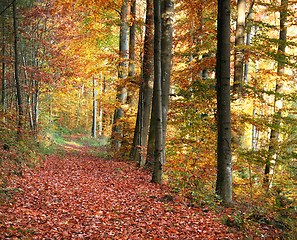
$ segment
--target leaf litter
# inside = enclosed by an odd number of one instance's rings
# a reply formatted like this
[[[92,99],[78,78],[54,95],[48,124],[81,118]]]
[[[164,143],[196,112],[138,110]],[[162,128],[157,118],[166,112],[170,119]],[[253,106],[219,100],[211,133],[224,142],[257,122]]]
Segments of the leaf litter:
[[[63,155],[55,154],[48,156],[43,165],[38,168],[27,171],[22,178],[19,177],[11,180],[10,187],[18,189],[6,203],[0,206],[0,239],[7,239],[242,239],[238,232],[234,232],[229,228],[223,225],[213,211],[205,211],[205,209],[190,207],[186,199],[173,194],[168,186],[150,183],[151,175],[147,171],[134,167],[131,162],[104,159],[88,154],[85,149],[80,152],[67,152]]]

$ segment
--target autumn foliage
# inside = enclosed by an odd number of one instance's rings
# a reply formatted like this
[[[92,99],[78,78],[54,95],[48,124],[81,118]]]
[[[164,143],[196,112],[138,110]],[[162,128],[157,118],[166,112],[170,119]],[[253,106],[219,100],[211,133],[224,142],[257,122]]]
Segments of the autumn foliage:
[[[1,9],[1,90],[0,123],[0,193],[2,198],[0,234],[1,238],[78,238],[157,239],[167,238],[188,239],[240,239],[248,236],[296,239],[296,198],[297,194],[296,127],[296,1],[258,1],[246,0],[244,45],[235,46],[237,11],[236,1],[231,1],[231,88],[234,83],[234,53],[239,50],[244,53],[244,67],[241,98],[231,94],[232,157],[234,206],[230,209],[221,207],[221,199],[215,193],[217,170],[217,117],[216,82],[217,1],[175,0],[171,78],[166,143],[166,160],[164,164],[163,185],[150,184],[151,162],[142,169],[135,167],[129,156],[132,144],[137,115],[139,91],[143,80],[144,36],[147,27],[145,23],[146,1],[136,0],[136,17],[128,16],[128,27],[136,24],[135,60],[122,59],[119,44],[122,1],[80,1],[66,0],[16,1],[18,33],[14,33],[14,20],[11,2],[4,0]],[[120,150],[107,152],[100,148],[90,149],[79,147],[73,153],[57,149],[66,144],[65,136],[77,135],[80,140],[91,134],[95,100],[97,105],[97,137],[89,141],[109,147],[116,109],[123,110],[123,116],[117,123],[123,128],[119,135]],[[120,64],[128,65],[129,61],[135,63],[135,76],[119,79]],[[15,72],[18,67],[23,101],[23,115],[20,119]],[[119,102],[117,94],[129,95],[129,101]],[[142,156],[146,159],[147,146],[140,148]],[[280,33],[286,28],[286,41],[280,39]],[[280,19],[286,19],[285,27],[281,27]],[[18,66],[14,66],[17,52],[19,59]],[[128,1],[129,12],[134,1]],[[50,155],[42,159],[40,152]],[[15,40],[19,50],[15,51]],[[94,155],[105,154],[105,158]],[[272,139],[272,131],[276,137]]]

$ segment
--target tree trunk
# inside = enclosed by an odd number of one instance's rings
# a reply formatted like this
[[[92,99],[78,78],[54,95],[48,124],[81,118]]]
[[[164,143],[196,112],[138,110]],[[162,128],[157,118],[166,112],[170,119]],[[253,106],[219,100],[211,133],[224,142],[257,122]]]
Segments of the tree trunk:
[[[21,83],[19,77],[19,63],[18,44],[18,32],[17,17],[16,6],[16,2],[14,1],[12,5],[13,7],[13,15],[14,35],[14,44],[15,58],[14,62],[15,66],[15,78],[17,94],[18,110],[18,119],[17,136],[19,140],[21,138],[21,134],[23,127],[23,103],[22,96]]]
[[[250,20],[252,17],[253,12],[253,8],[255,1],[256,0],[253,0],[253,1],[250,6],[247,18],[246,19],[247,36],[246,37],[246,46],[249,46],[251,41],[251,29],[252,25]],[[244,84],[247,84],[248,82],[248,74],[249,64],[248,60],[247,60],[244,65],[244,74],[243,78],[244,80]]]
[[[104,79],[101,74],[100,90],[100,95],[99,110],[99,117],[98,130],[99,136],[102,136],[103,132],[103,114],[102,103],[103,87],[103,83]]]
[[[96,138],[96,131],[97,129],[96,130],[97,124],[97,91],[96,86],[97,88],[97,83],[95,77],[93,77],[93,115],[92,132],[92,137]]]
[[[285,72],[285,52],[287,37],[287,29],[286,25],[287,19],[288,4],[288,0],[281,0],[280,21],[280,27],[279,38],[278,53],[280,56],[278,62],[278,67],[277,72],[280,78],[277,78],[275,92],[274,107],[276,126],[280,126],[280,120],[282,113],[282,109],[283,101],[282,97],[283,91],[283,85],[281,80],[281,76],[283,76]],[[264,177],[264,184],[268,188],[271,186],[272,180],[273,173],[277,158],[279,131],[278,129],[271,129],[270,137],[269,150],[270,156],[265,166]]]
[[[35,141],[37,138],[38,127],[39,111],[39,82],[40,81],[36,80],[33,82],[35,83],[33,95],[32,97],[33,101],[33,127]]]
[[[6,72],[5,52],[5,23],[4,19],[5,20],[4,16],[2,16],[2,98],[1,100],[2,110],[5,114],[6,111],[7,103],[6,95],[7,97],[6,88],[6,80],[5,76]]]
[[[139,163],[139,166],[142,167],[145,165],[145,157],[141,153],[142,149],[146,147],[147,143],[149,125],[150,119],[153,88],[153,84],[154,78],[152,74],[154,70],[153,61],[154,54],[153,53],[154,44],[153,40],[154,36],[153,30],[154,26],[153,15],[153,0],[147,0],[146,20],[145,24],[146,28],[145,30],[144,51],[142,70],[143,74],[139,94],[139,98],[137,119],[134,136],[133,143],[130,155],[130,158]]]
[[[130,13],[132,21],[131,26],[130,24],[129,41],[129,59],[128,74],[128,78],[132,78],[131,79],[135,76],[135,55],[136,57],[135,50],[136,30],[136,22],[135,24],[136,18],[136,0],[134,0],[131,6],[131,10]],[[127,97],[127,104],[129,104],[129,106],[133,106],[135,105],[133,100],[134,92],[132,88],[132,86],[130,86],[128,90]]]
[[[235,100],[239,99],[242,97],[243,79],[243,74],[244,52],[244,45],[245,23],[246,1],[247,0],[238,0],[237,3],[237,20],[236,24],[235,43],[235,48],[234,69],[234,75],[233,94]]]
[[[155,133],[156,119],[155,108],[156,102],[156,98],[153,98],[152,101],[152,105],[151,118],[149,132],[148,143],[147,150],[147,154],[146,161],[147,159],[146,166],[149,168],[153,167],[154,161],[155,140]]]
[[[230,100],[230,52],[231,48],[230,39],[230,0],[218,0],[218,16],[217,39],[217,61],[216,66],[217,88],[217,123],[218,129],[217,152],[217,173],[216,192],[221,198],[224,204],[228,205],[232,203],[232,172],[231,149],[231,123]]]
[[[127,0],[125,0],[121,8],[121,15],[120,38],[120,60],[119,69],[118,73],[119,81],[117,88],[117,95],[116,97],[117,101],[120,105],[115,111],[113,124],[112,131],[112,136],[111,140],[112,146],[117,152],[120,148],[123,131],[122,123],[119,121],[124,117],[124,112],[121,105],[124,104],[126,97],[126,90],[125,86],[123,82],[127,77],[127,70],[128,48],[128,37],[127,33],[128,28],[127,23],[128,8],[128,4]]]
[[[162,119],[162,97],[161,60],[161,30],[162,32],[161,25],[161,0],[154,0],[154,24],[155,28],[154,41],[154,81],[153,98],[155,99],[154,103],[155,113],[156,118],[155,119],[155,138],[154,161],[154,166],[153,171],[152,182],[157,183],[162,183],[163,165],[164,161],[163,150],[163,142]]]
[[[162,142],[163,144],[163,148],[164,162],[165,160],[165,145],[166,141],[167,123],[168,108],[169,98],[170,80],[171,70],[171,57],[172,43],[173,25],[174,3],[172,0],[161,0],[161,4],[162,10],[161,8],[162,18],[162,26],[161,49],[161,63],[162,69],[161,67],[162,90],[162,124],[163,138]]]

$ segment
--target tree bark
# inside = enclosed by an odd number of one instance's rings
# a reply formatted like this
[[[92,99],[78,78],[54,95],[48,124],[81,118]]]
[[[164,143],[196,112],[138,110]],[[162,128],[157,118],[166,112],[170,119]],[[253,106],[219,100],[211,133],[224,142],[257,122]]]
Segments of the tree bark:
[[[12,5],[13,7],[13,16],[14,36],[14,50],[15,58],[14,62],[15,66],[15,78],[17,94],[18,110],[18,120],[17,135],[18,139],[20,139],[23,128],[23,102],[22,97],[21,82],[19,76],[19,63],[18,44],[18,34],[17,15],[16,2],[14,1]]]
[[[163,142],[162,119],[162,85],[161,80],[162,82],[161,75],[161,30],[162,32],[161,25],[161,0],[154,0],[154,24],[155,28],[154,41],[154,81],[153,98],[155,99],[154,104],[156,116],[155,121],[155,138],[154,161],[154,166],[153,171],[152,182],[157,183],[162,183],[163,165],[164,161],[163,150]]]
[[[7,95],[6,88],[6,80],[5,76],[6,72],[5,52],[5,20],[4,16],[0,17],[2,18],[2,97],[1,102],[2,106],[2,110],[5,114],[7,105],[7,98],[6,100]]]
[[[165,145],[166,141],[167,123],[168,108],[169,98],[170,80],[171,70],[171,57],[172,43],[173,25],[174,5],[174,1],[170,0],[162,0],[161,2],[162,24],[161,50],[161,63],[162,69],[161,67],[162,90],[162,124],[163,138],[162,142],[163,144],[163,148],[164,162],[165,160]]]
[[[97,129],[96,130],[97,124],[97,91],[96,86],[97,88],[97,83],[95,77],[93,77],[93,115],[92,132],[92,137],[96,138],[96,131]]]
[[[128,12],[128,1],[124,0],[123,4],[121,8],[121,15],[120,38],[120,61],[118,73],[119,83],[117,87],[117,94],[116,99],[120,106],[115,110],[112,131],[112,136],[111,140],[112,146],[117,152],[120,148],[121,144],[121,140],[123,132],[123,127],[120,121],[124,116],[124,112],[121,105],[125,103],[126,95],[126,90],[125,86],[123,82],[127,78],[127,74],[128,44],[128,34],[127,36],[128,30],[127,18]]]
[[[231,49],[230,38],[230,0],[218,0],[218,16],[217,39],[217,61],[216,66],[217,88],[217,123],[218,129],[217,152],[217,173],[216,192],[221,198],[224,204],[228,205],[232,203],[232,172],[231,149],[231,123],[230,100],[230,53]]]
[[[131,10],[130,13],[132,21],[131,26],[130,24],[129,41],[129,59],[128,74],[128,78],[132,78],[131,79],[135,76],[135,59],[136,53],[135,55],[136,31],[136,22],[135,24],[136,18],[136,0],[134,0],[131,6]],[[132,86],[130,86],[128,90],[127,97],[127,105],[128,103],[131,107],[135,105],[133,100],[134,92],[132,88]]]
[[[102,103],[103,87],[103,81],[105,81],[103,76],[101,74],[100,89],[100,93],[99,110],[99,117],[98,130],[99,136],[102,136],[103,132],[103,112]]]
[[[251,41],[251,29],[252,25],[250,19],[252,19],[253,9],[253,5],[254,7],[255,0],[253,0],[249,8],[249,11],[245,22],[246,22],[247,33],[246,40],[246,46],[249,46]],[[244,66],[244,74],[243,78],[244,80],[244,84],[247,84],[248,82],[248,76],[249,64],[248,60],[246,60]]]
[[[139,94],[139,98],[137,120],[136,124],[132,149],[130,154],[130,158],[139,163],[139,166],[142,167],[146,164],[146,160],[142,153],[143,148],[145,148],[147,144],[149,124],[150,120],[151,108],[152,102],[153,84],[154,78],[153,74],[154,68],[153,63],[154,59],[153,48],[154,50],[153,41],[154,35],[153,31],[154,27],[153,14],[153,0],[147,0],[146,18],[145,27],[144,54],[143,58],[142,71],[143,74]]]
[[[278,59],[278,67],[277,72],[279,76],[276,81],[275,95],[274,102],[274,108],[276,125],[279,126],[280,124],[280,120],[282,113],[282,109],[283,101],[282,97],[283,91],[283,86],[281,78],[285,73],[285,52],[287,37],[287,29],[286,25],[287,19],[288,4],[288,0],[282,0],[280,8],[280,26],[279,39],[278,52],[281,56]],[[269,176],[273,176],[274,167],[276,163],[277,157],[278,142],[279,134],[279,129],[271,129],[270,137],[269,150],[270,156],[265,166],[264,177],[264,184],[268,188],[270,187],[273,179]]]
[[[239,99],[242,97],[243,85],[243,74],[244,52],[244,42],[245,24],[246,0],[238,0],[237,3],[237,20],[236,24],[235,43],[235,48],[234,69],[234,77],[233,92],[233,96],[235,100]]]

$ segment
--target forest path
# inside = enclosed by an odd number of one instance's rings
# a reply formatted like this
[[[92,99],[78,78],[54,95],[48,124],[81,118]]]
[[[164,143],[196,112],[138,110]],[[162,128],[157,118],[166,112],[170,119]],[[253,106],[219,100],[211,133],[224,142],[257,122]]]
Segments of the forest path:
[[[0,206],[0,239],[241,239],[238,235],[233,233],[216,219],[213,213],[206,209],[190,208],[182,198],[171,194],[168,186],[150,183],[151,176],[145,171],[133,167],[131,163],[100,158],[88,153],[87,147],[82,147],[69,151],[73,146],[66,146],[64,151],[47,157],[43,165],[37,168],[26,172],[22,178],[13,179],[10,188],[15,190],[7,204]]]

